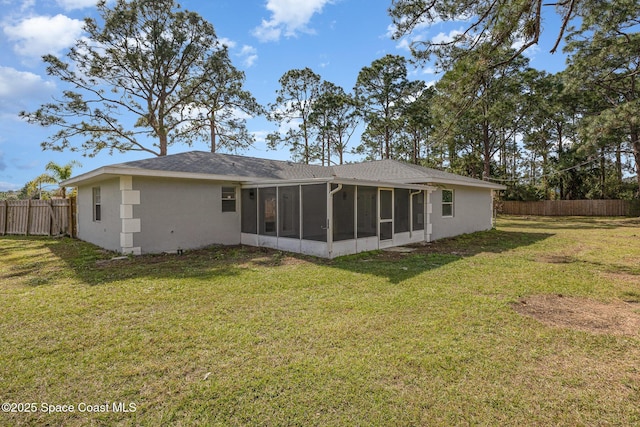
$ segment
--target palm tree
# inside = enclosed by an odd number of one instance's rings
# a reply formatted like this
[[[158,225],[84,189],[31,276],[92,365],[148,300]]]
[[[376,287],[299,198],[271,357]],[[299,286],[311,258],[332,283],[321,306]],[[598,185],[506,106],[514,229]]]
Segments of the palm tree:
[[[37,180],[42,183],[56,183],[60,184],[61,182],[71,178],[72,174],[73,167],[77,166],[79,167],[83,166],[78,162],[72,159],[72,161],[63,166],[61,166],[51,160],[46,166],[45,169],[51,173],[38,176]],[[60,186],[60,194],[62,198],[66,198],[66,189],[64,186]]]

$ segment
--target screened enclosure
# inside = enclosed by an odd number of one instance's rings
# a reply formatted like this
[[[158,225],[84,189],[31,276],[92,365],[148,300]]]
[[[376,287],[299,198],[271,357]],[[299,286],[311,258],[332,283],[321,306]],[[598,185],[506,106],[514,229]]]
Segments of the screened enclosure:
[[[326,203],[327,191],[327,184],[313,184],[311,185],[300,185],[242,189],[242,220],[241,229],[243,233],[298,239],[302,236],[302,239],[318,241],[327,241],[326,227],[327,209]]]
[[[424,240],[426,198],[424,190],[404,188],[382,188],[375,186],[330,183],[325,182],[313,184],[279,185],[241,189],[241,229],[243,234],[256,236],[243,238],[244,243],[278,248],[329,257],[390,246]]]
[[[301,186],[302,194],[302,239],[307,240],[327,242],[327,188],[326,184],[317,184],[315,185],[305,185]]]

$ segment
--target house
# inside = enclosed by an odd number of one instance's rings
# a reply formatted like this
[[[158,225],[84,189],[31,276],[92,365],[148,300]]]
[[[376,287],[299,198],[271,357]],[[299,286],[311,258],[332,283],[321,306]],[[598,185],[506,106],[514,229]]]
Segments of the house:
[[[384,160],[328,167],[216,153],[193,151],[179,154],[105,166],[72,178],[62,184],[78,188],[77,214],[79,238],[110,250],[134,254],[173,252],[215,244],[260,246],[329,258],[354,253],[438,239],[492,228],[493,192],[504,186],[392,160]]]

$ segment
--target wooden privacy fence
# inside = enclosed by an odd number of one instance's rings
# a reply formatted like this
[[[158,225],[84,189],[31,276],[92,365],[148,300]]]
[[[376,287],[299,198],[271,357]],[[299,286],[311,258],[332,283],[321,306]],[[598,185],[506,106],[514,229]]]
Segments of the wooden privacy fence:
[[[530,202],[516,201],[502,201],[499,209],[499,213],[511,215],[556,216],[636,216],[640,215],[640,201],[616,200],[551,200],[549,201],[534,201]]]
[[[0,201],[0,235],[39,235],[50,236],[65,235],[75,236],[75,199],[53,199],[51,200],[22,200]]]

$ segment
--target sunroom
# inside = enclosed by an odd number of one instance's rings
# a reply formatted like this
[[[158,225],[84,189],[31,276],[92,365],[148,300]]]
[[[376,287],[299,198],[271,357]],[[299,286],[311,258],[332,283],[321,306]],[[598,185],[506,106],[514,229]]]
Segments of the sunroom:
[[[429,194],[436,188],[425,185],[369,182],[333,178],[285,183],[281,181],[246,183],[241,186],[241,243],[248,245],[266,247],[328,258],[430,240],[431,231]]]

